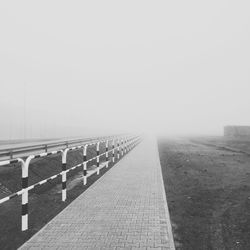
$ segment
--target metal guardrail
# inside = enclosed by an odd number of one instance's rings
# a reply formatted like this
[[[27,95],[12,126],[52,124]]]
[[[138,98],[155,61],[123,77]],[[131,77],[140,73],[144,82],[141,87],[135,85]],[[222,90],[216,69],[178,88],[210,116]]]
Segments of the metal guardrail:
[[[26,146],[10,147],[2,149],[0,149],[0,159],[5,159],[7,156],[7,159],[13,159],[15,156],[20,157],[20,153],[23,158],[24,154],[28,154],[36,151],[41,151],[48,152],[49,150],[61,147],[67,148],[74,145],[78,145],[83,143],[87,143],[92,141],[106,139],[114,137],[115,136],[105,136],[107,137],[82,138],[78,139],[62,140],[57,140],[53,142],[47,143],[41,143],[33,145]]]
[[[83,173],[83,185],[87,185],[87,178],[95,173],[99,176],[100,170],[100,157],[105,155],[105,164],[107,168],[109,166],[110,158],[110,152],[112,157],[112,162],[114,163],[116,158],[118,159],[122,156],[127,153],[135,147],[140,141],[140,136],[117,136],[115,137],[107,137],[104,139],[95,139],[88,143],[87,144],[85,140],[83,144],[77,146],[69,147],[59,150],[49,152],[45,152],[38,154],[34,155],[30,155],[25,159],[18,158],[16,159],[11,159],[3,161],[0,161],[0,166],[11,165],[9,164],[19,163],[21,164],[22,172],[22,189],[4,198],[0,199],[0,204],[12,199],[20,195],[22,196],[22,215],[21,230],[25,232],[28,228],[28,192],[38,186],[42,185],[50,180],[54,179],[61,176],[62,190],[62,201],[65,201],[67,197],[67,191],[66,187],[67,177],[67,173],[79,167],[82,167]],[[30,186],[28,184],[28,178],[29,168],[30,162],[34,159],[51,155],[60,153],[62,157],[62,171],[59,173],[43,180]],[[67,152],[74,150],[83,149],[83,159],[82,163],[67,169]],[[91,159],[87,159],[87,148],[92,145],[96,145],[96,156],[92,157]],[[96,159],[96,170],[88,173],[87,168],[87,163]],[[100,144],[105,142],[105,152],[100,154]],[[109,142],[112,142],[112,147],[113,148],[109,149]]]

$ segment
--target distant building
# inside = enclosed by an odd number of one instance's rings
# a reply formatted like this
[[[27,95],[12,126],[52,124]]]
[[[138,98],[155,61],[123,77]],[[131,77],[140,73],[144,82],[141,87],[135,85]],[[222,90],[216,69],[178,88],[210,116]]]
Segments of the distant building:
[[[242,138],[246,137],[250,138],[250,126],[225,126],[224,129],[224,136],[227,137]]]

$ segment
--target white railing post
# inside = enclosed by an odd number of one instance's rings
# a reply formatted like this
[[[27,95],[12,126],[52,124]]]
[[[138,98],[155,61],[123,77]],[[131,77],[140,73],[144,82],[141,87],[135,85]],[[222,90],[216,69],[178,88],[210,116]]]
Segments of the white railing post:
[[[127,138],[125,138],[124,151],[126,155],[127,152]]]
[[[97,166],[97,175],[99,175],[100,171],[100,165],[99,167],[100,163],[100,159],[99,155],[100,151],[99,153],[100,147],[100,142],[97,143],[96,152],[97,156],[96,160]]]
[[[115,141],[113,138],[112,145],[112,158],[114,164],[115,161]]]
[[[124,141],[125,140],[121,139],[121,153],[122,157],[124,153]]]
[[[22,216],[21,229],[22,231],[26,231],[28,228],[28,172],[30,161],[34,158],[33,154],[32,156],[29,156],[25,161],[25,162],[22,161],[22,199]]]
[[[83,184],[86,185],[87,183],[87,149],[88,145],[87,143],[84,147],[83,152]]]
[[[67,196],[66,181],[67,183],[67,175],[66,171],[67,167],[67,154],[69,149],[67,147],[62,153],[62,170],[61,175],[62,173],[62,201],[65,201]]]
[[[109,165],[109,157],[108,148],[109,140],[107,140],[106,143],[106,155],[105,153],[106,161],[106,166],[108,169]]]
[[[118,137],[117,144],[117,157],[119,160],[120,156],[120,150],[119,143],[119,139]]]

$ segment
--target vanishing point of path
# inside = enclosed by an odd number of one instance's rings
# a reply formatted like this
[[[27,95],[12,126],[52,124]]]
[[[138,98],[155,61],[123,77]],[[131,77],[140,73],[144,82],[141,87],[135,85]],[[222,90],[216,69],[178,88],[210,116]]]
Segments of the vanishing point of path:
[[[173,250],[174,246],[163,182],[156,140],[145,139],[135,148],[129,153],[108,172],[53,219],[19,249],[109,249],[158,249]]]

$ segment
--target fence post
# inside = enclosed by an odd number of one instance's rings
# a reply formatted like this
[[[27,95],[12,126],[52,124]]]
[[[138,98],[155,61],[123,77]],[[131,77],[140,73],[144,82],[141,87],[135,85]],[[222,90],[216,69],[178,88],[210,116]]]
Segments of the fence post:
[[[119,138],[117,141],[117,157],[119,160],[120,156],[119,143]]]
[[[83,152],[83,184],[86,185],[87,183],[87,149],[88,145],[87,143],[84,147]]]
[[[112,147],[113,151],[112,149],[112,154],[113,164],[115,161],[115,148],[114,150],[115,146],[115,140],[113,139],[112,143]]]
[[[130,147],[131,137],[128,141],[128,147],[127,145],[128,149],[128,153],[130,151]]]
[[[109,165],[109,159],[108,146],[109,140],[107,140],[106,143],[106,155],[105,153],[106,161],[106,166],[108,169]]]
[[[100,171],[100,165],[99,167],[100,162],[98,161],[100,161],[99,157],[100,143],[99,141],[97,144],[96,150],[97,156],[96,162],[97,160],[97,175],[99,175]]]
[[[125,140],[121,139],[121,153],[122,157],[124,153],[124,141]]]
[[[22,163],[22,218],[21,229],[22,231],[26,231],[28,228],[28,172],[30,161],[35,157],[32,155],[27,158],[25,162],[23,160]]]
[[[67,162],[67,153],[69,149],[67,147],[62,153],[62,173],[61,171],[62,177],[62,201],[65,201],[66,199],[66,184],[67,178],[66,174]]]
[[[125,138],[125,142],[124,149],[125,155],[127,152],[127,138]]]

